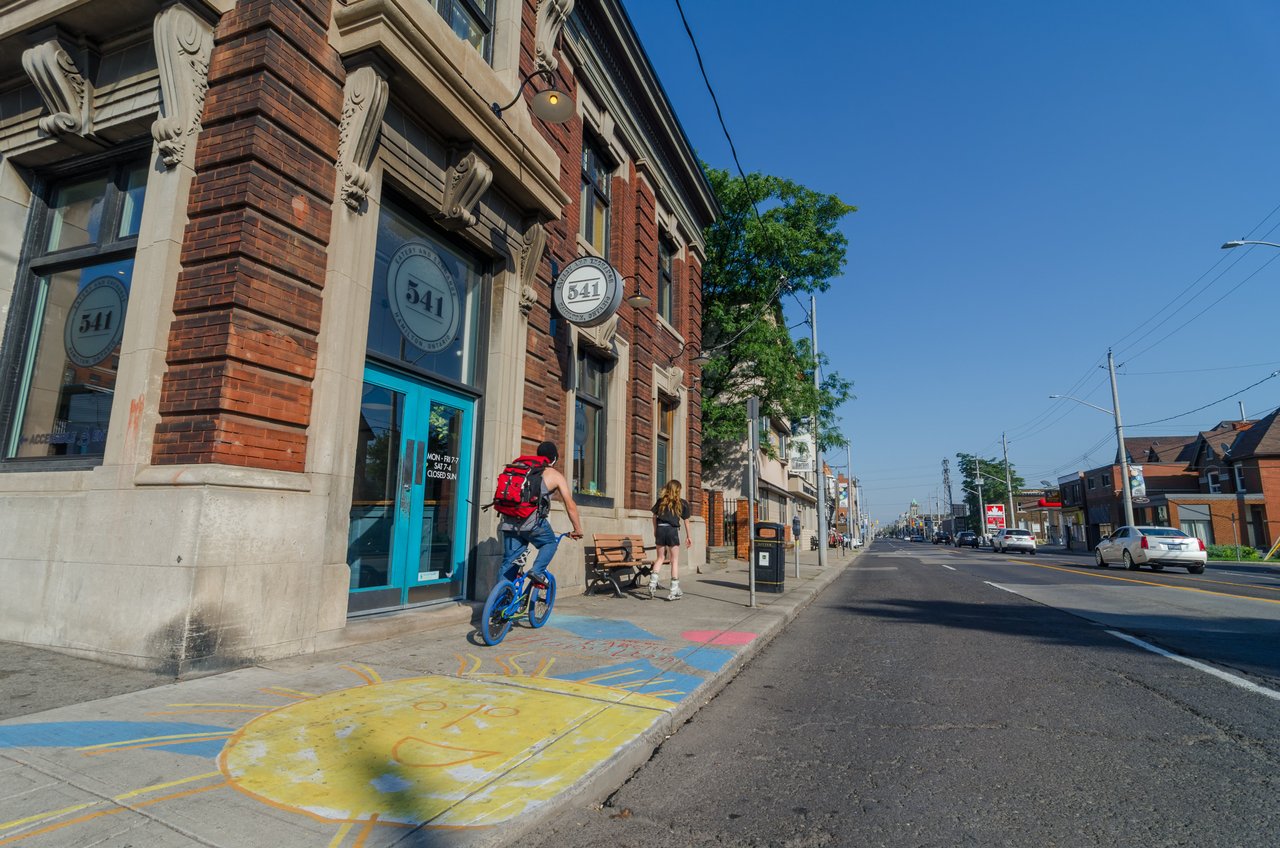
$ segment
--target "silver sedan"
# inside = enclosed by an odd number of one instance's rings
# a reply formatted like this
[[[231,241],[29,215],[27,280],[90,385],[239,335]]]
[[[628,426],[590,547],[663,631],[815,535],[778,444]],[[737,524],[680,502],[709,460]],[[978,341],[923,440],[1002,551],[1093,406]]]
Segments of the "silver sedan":
[[[1176,528],[1152,526],[1126,526],[1120,528],[1100,541],[1095,550],[1095,562],[1098,567],[1106,567],[1111,563],[1122,563],[1132,571],[1146,565],[1159,572],[1166,565],[1185,567],[1189,573],[1199,574],[1204,572],[1207,559],[1206,547],[1203,541]]]

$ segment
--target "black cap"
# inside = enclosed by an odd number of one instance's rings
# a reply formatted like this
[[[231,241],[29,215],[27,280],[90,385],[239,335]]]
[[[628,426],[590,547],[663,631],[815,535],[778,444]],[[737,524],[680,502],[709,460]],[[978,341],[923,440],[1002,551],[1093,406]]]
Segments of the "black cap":
[[[550,441],[544,441],[537,447],[536,455],[546,458],[553,463],[558,460],[558,449],[555,443]]]

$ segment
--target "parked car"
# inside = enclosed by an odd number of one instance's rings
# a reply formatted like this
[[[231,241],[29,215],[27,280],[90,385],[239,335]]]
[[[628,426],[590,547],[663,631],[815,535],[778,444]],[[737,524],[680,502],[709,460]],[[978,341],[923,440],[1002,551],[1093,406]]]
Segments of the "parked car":
[[[1159,572],[1166,565],[1185,567],[1190,574],[1204,573],[1207,559],[1206,547],[1203,541],[1176,528],[1152,526],[1123,526],[1101,540],[1095,550],[1095,562],[1098,567],[1106,567],[1113,562],[1122,563],[1131,570],[1136,570],[1144,564]]]
[[[980,544],[979,538],[975,531],[960,531],[956,536],[954,543],[956,547],[970,546],[976,549]]]
[[[923,534],[915,534],[910,537],[910,541],[917,542],[924,542],[925,540]]]
[[[951,534],[945,531],[940,531],[934,534],[932,542],[934,544],[950,544],[952,540]]]
[[[1013,550],[1019,550],[1036,555],[1036,541],[1034,536],[1030,531],[1019,528],[1007,528],[998,531],[992,542],[992,546],[995,552],[1002,553]]]

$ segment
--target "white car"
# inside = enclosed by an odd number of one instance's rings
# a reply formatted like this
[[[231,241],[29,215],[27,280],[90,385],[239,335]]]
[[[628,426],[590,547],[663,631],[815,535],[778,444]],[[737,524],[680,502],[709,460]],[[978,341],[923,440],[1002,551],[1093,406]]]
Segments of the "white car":
[[[992,541],[993,551],[1002,553],[1013,550],[1023,551],[1035,556],[1036,552],[1036,541],[1034,536],[1030,531],[1019,528],[1009,528],[998,531]]]
[[[1131,570],[1136,570],[1144,564],[1159,572],[1166,565],[1185,567],[1190,574],[1204,573],[1207,559],[1206,547],[1203,541],[1176,528],[1152,526],[1124,526],[1101,540],[1095,550],[1095,562],[1098,567],[1106,567],[1111,563],[1122,563]]]

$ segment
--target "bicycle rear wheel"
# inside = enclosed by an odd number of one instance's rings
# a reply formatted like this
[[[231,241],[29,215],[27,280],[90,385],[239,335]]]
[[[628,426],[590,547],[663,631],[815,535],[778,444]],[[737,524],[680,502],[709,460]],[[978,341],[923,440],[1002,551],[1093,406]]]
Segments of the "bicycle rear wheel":
[[[544,625],[550,616],[553,608],[556,596],[556,584],[554,575],[546,573],[547,584],[544,589],[531,584],[531,598],[529,612],[529,621],[532,628],[539,628]]]
[[[495,646],[502,641],[513,623],[508,615],[508,609],[516,598],[515,586],[510,581],[502,579],[492,589],[485,603],[479,628],[482,639],[487,646]]]

